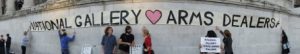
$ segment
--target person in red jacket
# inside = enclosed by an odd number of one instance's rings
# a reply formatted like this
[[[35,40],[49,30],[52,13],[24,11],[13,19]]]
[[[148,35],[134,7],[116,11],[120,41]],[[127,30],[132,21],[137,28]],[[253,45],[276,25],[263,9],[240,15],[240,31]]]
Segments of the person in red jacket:
[[[154,51],[152,49],[152,44],[150,34],[147,28],[145,27],[143,27],[144,41],[144,45],[143,43],[144,48],[143,52],[145,53],[143,54],[154,54]]]

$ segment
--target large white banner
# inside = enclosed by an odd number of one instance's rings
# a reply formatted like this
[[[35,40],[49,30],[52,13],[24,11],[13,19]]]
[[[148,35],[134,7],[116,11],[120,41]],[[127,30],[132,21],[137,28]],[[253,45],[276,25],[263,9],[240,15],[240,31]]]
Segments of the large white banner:
[[[259,15],[259,13],[251,12],[247,13],[246,11],[234,11],[228,12],[231,10],[225,11],[223,10],[226,8],[222,9],[210,9],[215,7],[211,6],[204,8],[200,5],[204,6],[203,4],[199,5],[195,4],[185,4],[184,9],[174,8],[173,6],[179,5],[177,4],[169,4],[167,5],[163,3],[161,4],[156,4],[159,5],[163,5],[166,7],[160,7],[155,5],[155,4],[142,3],[138,3],[136,4],[126,4],[110,5],[106,7],[105,11],[104,8],[100,6],[94,6],[70,9],[66,10],[57,11],[53,13],[51,11],[50,13],[46,12],[44,14],[31,16],[33,19],[30,20],[30,27],[32,31],[38,31],[55,30],[59,28],[70,28],[91,27],[95,26],[112,25],[137,24],[154,24],[152,25],[159,24],[191,25],[208,26],[212,26],[233,27],[256,28],[276,28],[280,27],[280,18],[272,16],[271,12],[269,13],[260,13],[266,15]],[[134,7],[125,7],[127,6],[131,6],[134,5]],[[197,7],[199,8],[194,8]]]

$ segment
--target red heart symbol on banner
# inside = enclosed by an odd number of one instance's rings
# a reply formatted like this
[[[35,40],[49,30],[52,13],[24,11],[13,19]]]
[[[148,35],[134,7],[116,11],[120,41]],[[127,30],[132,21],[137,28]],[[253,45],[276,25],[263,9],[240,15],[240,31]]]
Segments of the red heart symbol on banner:
[[[156,24],[160,19],[162,15],[161,11],[160,10],[150,11],[152,10],[147,10],[145,14],[148,19],[152,24]]]

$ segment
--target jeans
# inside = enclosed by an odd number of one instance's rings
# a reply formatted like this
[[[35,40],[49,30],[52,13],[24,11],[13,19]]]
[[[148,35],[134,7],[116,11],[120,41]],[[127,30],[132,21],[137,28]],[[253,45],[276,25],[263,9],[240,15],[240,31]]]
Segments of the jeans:
[[[22,52],[22,54],[26,54],[26,46],[21,46]]]
[[[10,47],[6,47],[6,54],[10,54]]]
[[[69,49],[62,49],[62,54],[69,54]]]

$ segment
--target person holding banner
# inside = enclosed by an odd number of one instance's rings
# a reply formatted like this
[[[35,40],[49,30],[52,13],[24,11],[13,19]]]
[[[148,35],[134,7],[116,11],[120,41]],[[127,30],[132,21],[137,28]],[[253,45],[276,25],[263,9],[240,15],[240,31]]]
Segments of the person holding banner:
[[[281,46],[282,50],[282,54],[289,54],[290,50],[288,49],[290,48],[288,38],[285,32],[283,30],[281,35],[282,37],[281,41],[282,47]]]
[[[69,49],[67,48],[69,48],[68,44],[69,42],[74,40],[75,38],[75,33],[76,35],[75,31],[72,37],[68,37],[67,34],[66,30],[64,29],[60,29],[58,32],[60,39],[61,46],[62,54],[69,54]]]
[[[223,43],[224,45],[222,49],[225,51],[225,54],[233,54],[232,44],[232,40],[230,31],[226,29],[226,30],[223,31],[225,32],[221,31],[217,26],[216,29],[216,30],[220,32],[224,37],[223,39]]]
[[[201,37],[200,43],[201,41],[199,48],[200,46],[200,52],[201,50],[200,54],[220,54],[221,52],[221,45],[219,37],[218,39],[216,33],[212,30],[210,30],[206,33],[208,34],[204,37]]]
[[[146,54],[154,54],[154,51],[152,49],[152,43],[149,31],[148,30],[146,27],[143,27],[144,43],[143,45],[144,47],[143,53]]]
[[[119,49],[118,54],[129,54],[129,52],[130,46],[134,46],[134,35],[132,34],[131,33],[132,30],[130,26],[126,26],[125,31],[125,33],[123,33],[118,41],[119,48],[120,50]]]
[[[106,27],[105,32],[105,33],[102,38],[101,44],[104,51],[104,54],[114,54],[115,48],[117,44],[116,38],[113,34],[112,35],[113,31],[112,27],[108,26],[110,27]]]
[[[30,32],[29,29],[26,31],[25,30],[23,34],[24,36],[21,42],[21,46],[22,54],[26,54],[26,49],[29,45],[30,38],[29,37]]]

